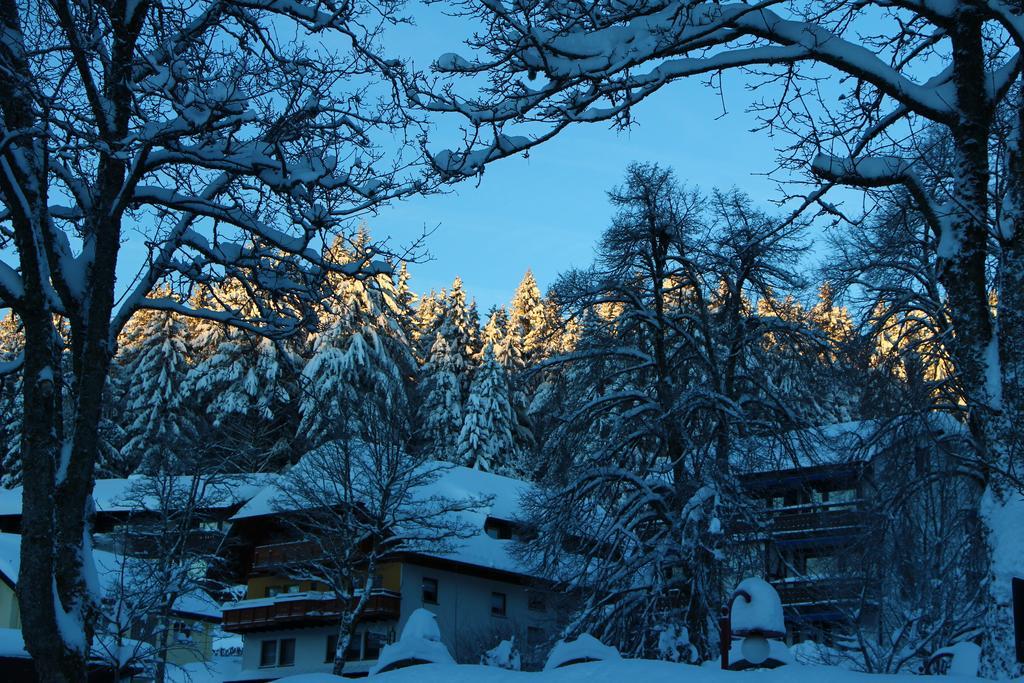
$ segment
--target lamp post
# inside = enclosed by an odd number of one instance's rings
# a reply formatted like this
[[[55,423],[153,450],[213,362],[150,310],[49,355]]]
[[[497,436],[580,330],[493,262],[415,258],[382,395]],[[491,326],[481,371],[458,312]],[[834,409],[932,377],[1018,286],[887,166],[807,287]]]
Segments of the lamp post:
[[[785,628],[782,612],[781,601],[775,589],[760,578],[749,578],[742,581],[733,593],[725,609],[721,623],[722,639],[721,665],[723,669],[730,669],[729,658],[733,636],[743,637],[741,651],[745,660],[755,666],[761,665],[769,659],[771,651],[769,639],[779,639],[785,637]],[[736,613],[737,602],[742,600],[739,614]]]

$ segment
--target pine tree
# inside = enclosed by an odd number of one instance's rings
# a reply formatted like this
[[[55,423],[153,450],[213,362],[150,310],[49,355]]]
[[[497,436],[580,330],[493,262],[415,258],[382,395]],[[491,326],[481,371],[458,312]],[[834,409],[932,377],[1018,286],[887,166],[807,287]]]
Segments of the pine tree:
[[[408,271],[407,265],[404,261],[400,264],[396,280],[396,289],[395,300],[397,321],[406,339],[412,341],[416,328],[415,318],[417,297],[412,291],[409,284],[411,277]]]
[[[354,331],[347,329],[352,320],[343,320],[314,337],[314,353],[302,370],[300,384],[301,390],[299,436],[306,441],[306,447],[314,447],[332,439],[353,436],[353,429],[361,428],[363,417],[359,413],[360,407],[370,395],[376,403],[390,410],[403,411],[408,407],[407,386],[414,372],[415,362],[409,349],[404,342],[389,335],[395,328],[382,317],[366,321]]]
[[[548,357],[560,345],[557,336],[558,328],[557,307],[542,296],[539,287],[531,270],[528,269],[514,294],[509,308],[508,335],[515,338],[509,345],[517,345],[525,366],[532,366]]]
[[[174,469],[179,456],[187,452],[193,445],[194,427],[188,406],[181,403],[184,396],[182,389],[188,370],[189,347],[186,325],[175,315],[165,312],[154,312],[147,316],[139,329],[136,343],[127,349],[122,367],[128,382],[124,397],[125,422],[123,422],[126,442],[122,448],[122,457],[140,472],[147,473]]]
[[[213,445],[227,454],[243,471],[254,471],[280,464],[288,456],[295,427],[295,418],[292,399],[296,392],[295,387],[296,376],[300,361],[283,342],[255,336],[234,328],[228,332],[213,354],[192,368],[188,375],[185,390],[210,423]]]
[[[493,306],[488,313],[488,319],[481,333],[481,341],[484,348],[489,345],[496,347],[506,336],[508,332],[508,314],[504,307],[497,306]]]
[[[444,309],[444,324],[449,326],[446,335],[454,353],[468,359],[474,356],[476,351],[474,345],[478,332],[478,320],[471,316],[461,277],[457,276],[454,280],[443,305]],[[472,309],[475,316],[475,305]]]
[[[457,458],[461,464],[481,470],[502,473],[513,473],[516,469],[516,460],[514,435],[515,419],[509,396],[505,370],[496,359],[492,349],[489,345],[485,350],[482,363],[475,373],[466,403],[464,423],[458,437]]]
[[[453,356],[444,336],[438,335],[431,351],[430,359],[421,371],[420,394],[422,398],[419,410],[419,428],[426,451],[436,458],[442,460],[454,460],[457,443],[463,420],[462,394]]]
[[[438,330],[444,319],[444,309],[443,305],[446,294],[443,289],[439,294],[432,289],[428,294],[421,296],[415,310],[413,320],[413,333],[412,340],[417,359],[422,363],[427,362]]]

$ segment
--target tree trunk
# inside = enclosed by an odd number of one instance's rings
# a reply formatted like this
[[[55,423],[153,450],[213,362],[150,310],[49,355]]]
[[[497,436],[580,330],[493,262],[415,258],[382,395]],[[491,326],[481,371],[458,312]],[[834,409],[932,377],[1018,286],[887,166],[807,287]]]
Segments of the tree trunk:
[[[23,489],[20,562],[18,593],[23,634],[27,648],[33,658],[39,679],[43,681],[85,681],[87,665],[85,652],[68,649],[58,616],[63,607],[55,600],[56,550],[55,544],[56,526],[53,513],[56,493],[53,486],[61,441],[59,396],[61,392],[60,374],[60,352],[51,320],[46,316],[23,316],[26,339],[23,391],[24,418],[22,439]]]
[[[1024,128],[1024,92],[1018,95],[1015,130],[1008,142],[1007,195],[1004,201],[1003,223],[1000,227],[1000,252],[997,287],[997,325],[1001,397],[1001,412],[994,417],[992,431],[999,445],[993,454],[984,500],[988,506],[1001,506],[1021,483],[1024,448],[1020,429],[1024,422],[1024,334],[1024,151],[1021,138]],[[991,567],[991,556],[999,537],[986,523],[983,530],[989,559],[985,580],[988,589],[983,642],[982,675],[995,678],[1012,678],[1024,675],[1024,669],[1015,659],[1011,587],[1000,582]]]
[[[367,571],[367,578],[363,590],[356,603],[351,609],[343,610],[340,616],[338,631],[338,639],[332,671],[335,676],[341,676],[346,662],[346,653],[348,646],[355,634],[355,630],[358,620],[364,609],[373,586],[373,579],[375,572],[375,563],[371,562]]]

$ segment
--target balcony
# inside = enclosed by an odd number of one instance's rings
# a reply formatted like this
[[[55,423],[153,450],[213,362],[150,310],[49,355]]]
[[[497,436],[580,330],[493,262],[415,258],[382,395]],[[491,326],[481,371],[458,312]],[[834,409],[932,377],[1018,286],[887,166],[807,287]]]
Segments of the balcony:
[[[856,529],[863,526],[866,521],[866,513],[858,509],[859,500],[850,502],[810,504],[778,508],[771,511],[772,519],[772,531],[776,534],[814,534]]]
[[[791,579],[772,582],[778,593],[784,607],[817,609],[830,607],[840,604],[849,604],[860,600],[863,583],[862,579],[846,577],[823,578],[810,579]]]
[[[247,600],[226,604],[223,609],[222,629],[230,632],[240,633],[294,626],[309,626],[337,621],[344,602],[330,593],[310,592],[278,595],[272,598]],[[377,621],[398,620],[400,612],[400,594],[390,591],[373,589],[360,617],[360,621]]]

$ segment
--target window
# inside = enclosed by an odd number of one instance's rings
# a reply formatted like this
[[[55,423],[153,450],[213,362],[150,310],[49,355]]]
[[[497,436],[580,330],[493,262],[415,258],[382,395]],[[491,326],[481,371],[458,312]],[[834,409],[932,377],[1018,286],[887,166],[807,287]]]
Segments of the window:
[[[265,590],[265,597],[274,597],[281,594],[294,594],[300,592],[300,584],[289,584],[287,585],[279,585],[267,586]]]
[[[496,592],[492,592],[491,603],[491,615],[494,616],[502,617],[506,616],[506,596],[504,593]]]
[[[438,604],[438,583],[437,579],[425,577],[422,578],[422,602],[425,604]]]
[[[346,648],[345,657],[348,660],[356,661],[362,659],[362,652],[361,643],[362,635],[357,633],[352,635]]]
[[[544,640],[544,633],[541,628],[531,626],[527,628],[526,640],[529,647],[535,647],[541,645]]]
[[[338,634],[328,635],[327,639],[324,663],[329,663],[334,661],[338,643]]]
[[[386,635],[368,631],[365,635],[365,644],[363,658],[367,660],[372,660],[377,659],[382,648],[386,641]]]
[[[532,611],[539,611],[541,612],[546,611],[546,596],[542,593],[534,591],[530,591],[528,594],[528,609]]]
[[[265,640],[261,642],[260,662],[260,666],[263,667],[275,666],[277,661],[277,640]]]
[[[260,659],[260,667],[284,666],[290,666],[294,665],[295,657],[295,638],[275,640],[266,640],[261,642]]]
[[[175,621],[172,625],[172,629],[174,633],[174,640],[178,642],[191,642],[192,628],[188,622],[180,621]]]
[[[288,639],[281,639],[278,656],[278,666],[292,666],[295,662],[295,645],[296,641],[293,637]]]
[[[510,540],[513,536],[513,531],[512,526],[508,521],[488,517],[485,522],[485,532],[492,538],[500,540]]]

